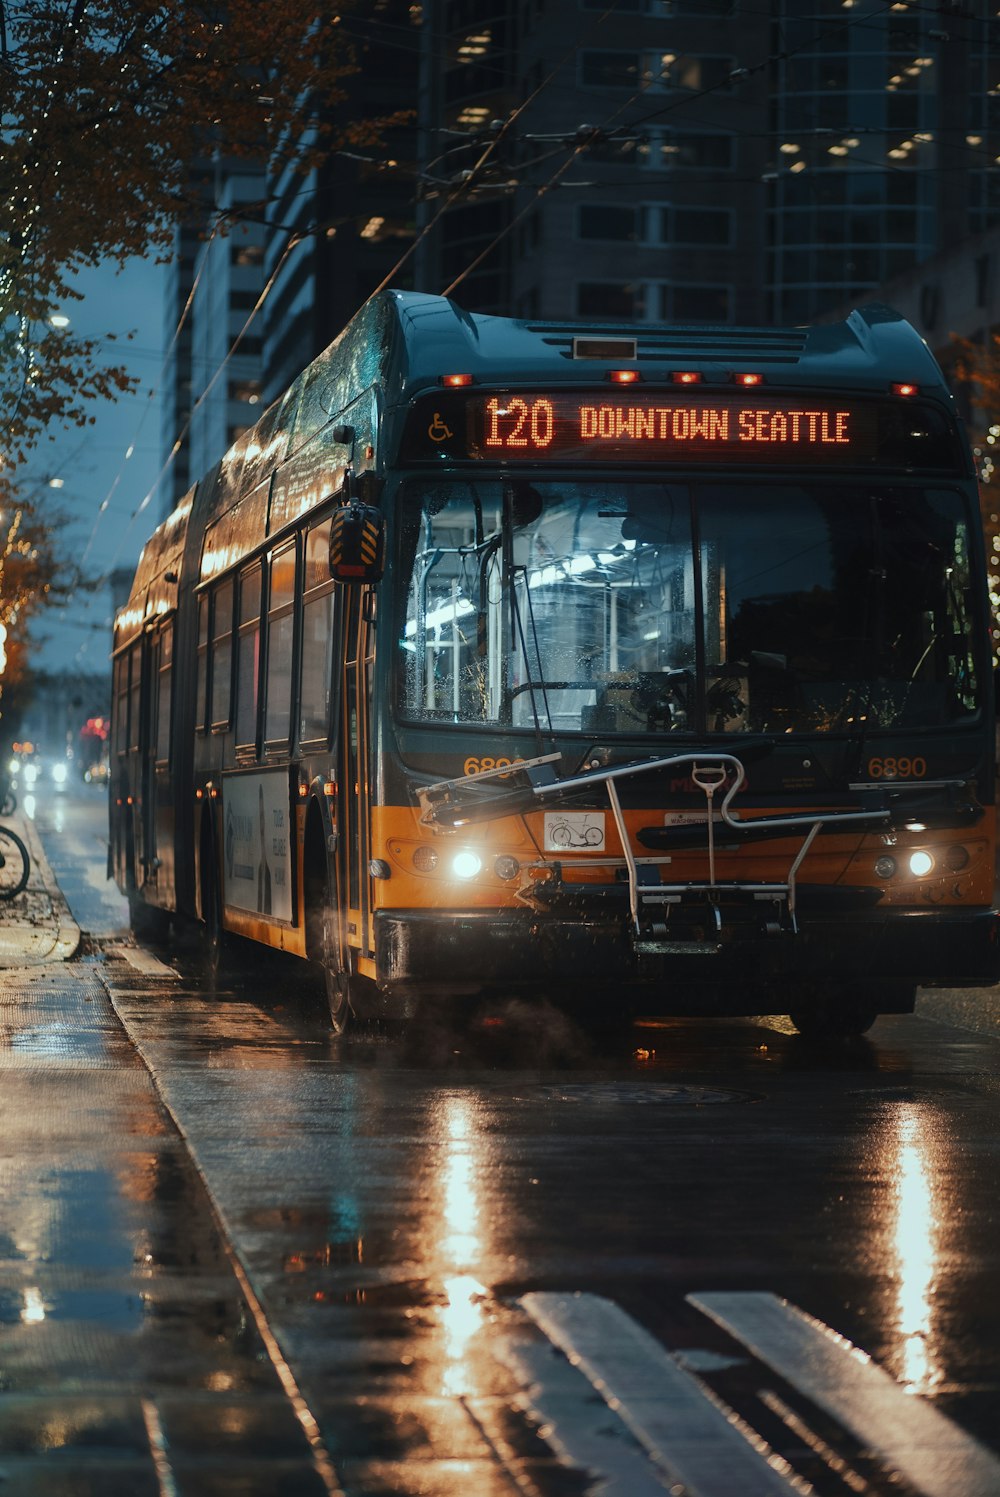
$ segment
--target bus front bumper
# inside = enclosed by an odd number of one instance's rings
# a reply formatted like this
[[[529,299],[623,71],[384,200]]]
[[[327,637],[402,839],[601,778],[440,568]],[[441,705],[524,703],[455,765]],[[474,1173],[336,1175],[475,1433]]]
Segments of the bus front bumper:
[[[593,994],[596,985],[654,991],[665,1013],[676,1002],[675,1012],[745,1014],[769,1012],[760,1002],[784,984],[885,984],[887,992],[922,986],[957,987],[992,985],[1000,980],[1000,915],[995,909],[857,912],[849,916],[800,918],[798,931],[767,932],[738,926],[705,932],[706,939],[666,941],[635,942],[625,919],[597,920],[528,911],[449,912],[417,910],[378,911],[375,916],[376,981],[385,993],[398,996],[459,995],[506,989],[562,991],[573,988]]]

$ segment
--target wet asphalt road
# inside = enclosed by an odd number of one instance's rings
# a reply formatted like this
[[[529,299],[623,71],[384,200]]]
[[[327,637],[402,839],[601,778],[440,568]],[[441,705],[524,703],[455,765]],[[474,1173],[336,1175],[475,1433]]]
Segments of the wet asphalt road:
[[[253,976],[206,992],[183,949],[146,955],[122,945],[123,904],[103,882],[103,803],[97,793],[36,811],[50,860],[93,951],[78,962],[0,980],[3,1160],[0,1279],[0,1493],[348,1493],[348,1497],[691,1493],[713,1497],[798,1492],[984,1497],[1000,1492],[997,994],[924,995],[917,1017],[881,1019],[866,1040],[833,1050],[811,1046],[778,1021],[647,1021],[613,1046],[596,1044],[556,1012],[508,1005],[461,1029],[428,1018],[404,1040],[331,1040],[316,1004],[296,994],[296,967],[255,959]]]

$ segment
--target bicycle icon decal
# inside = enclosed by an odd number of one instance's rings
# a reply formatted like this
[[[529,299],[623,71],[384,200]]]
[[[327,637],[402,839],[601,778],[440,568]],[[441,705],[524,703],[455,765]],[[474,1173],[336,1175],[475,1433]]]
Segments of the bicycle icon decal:
[[[551,812],[544,815],[544,851],[550,852],[584,850],[593,851],[603,850],[605,846],[605,817],[603,812]]]

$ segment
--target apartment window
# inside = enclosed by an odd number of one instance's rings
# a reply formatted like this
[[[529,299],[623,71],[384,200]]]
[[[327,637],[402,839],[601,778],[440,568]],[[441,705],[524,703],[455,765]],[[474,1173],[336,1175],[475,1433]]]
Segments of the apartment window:
[[[637,88],[640,81],[643,55],[637,51],[588,51],[581,52],[580,79],[582,86],[598,88]]]
[[[671,243],[687,246],[697,245],[705,247],[728,246],[732,243],[732,215],[729,210],[693,209],[676,208],[665,225]]]
[[[633,319],[640,316],[641,300],[640,289],[635,283],[585,282],[577,287],[577,313],[581,316],[599,319]]]
[[[724,285],[712,285],[696,283],[674,283],[663,288],[661,316],[666,320],[677,322],[693,322],[726,323],[731,319],[731,288]]]
[[[675,89],[698,91],[716,88],[727,82],[735,66],[734,58],[727,56],[708,56],[667,52],[647,52],[643,54],[642,71],[643,82],[652,91]]]
[[[608,204],[583,204],[578,211],[578,235],[581,239],[625,242],[634,241],[639,237],[640,211],[634,208]]]
[[[725,171],[732,170],[734,161],[734,137],[727,133],[666,131],[651,132],[645,144],[640,147],[640,158],[645,166],[655,170],[704,170]]]
[[[258,380],[244,379],[242,380],[232,380],[228,382],[228,399],[234,401],[248,403],[254,405],[260,403],[262,383]]]
[[[231,246],[230,256],[232,265],[240,267],[257,266],[263,265],[264,253],[263,245],[247,244],[240,244]]]

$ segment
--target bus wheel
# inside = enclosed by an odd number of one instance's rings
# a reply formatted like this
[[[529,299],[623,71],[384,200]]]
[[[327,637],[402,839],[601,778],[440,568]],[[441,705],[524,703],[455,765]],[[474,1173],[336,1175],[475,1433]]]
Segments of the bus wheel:
[[[870,1029],[878,1016],[879,1008],[876,999],[864,993],[841,992],[828,994],[817,994],[815,1000],[805,1007],[791,1010],[789,1017],[799,1033],[808,1038],[827,1039],[842,1039],[859,1037]]]

